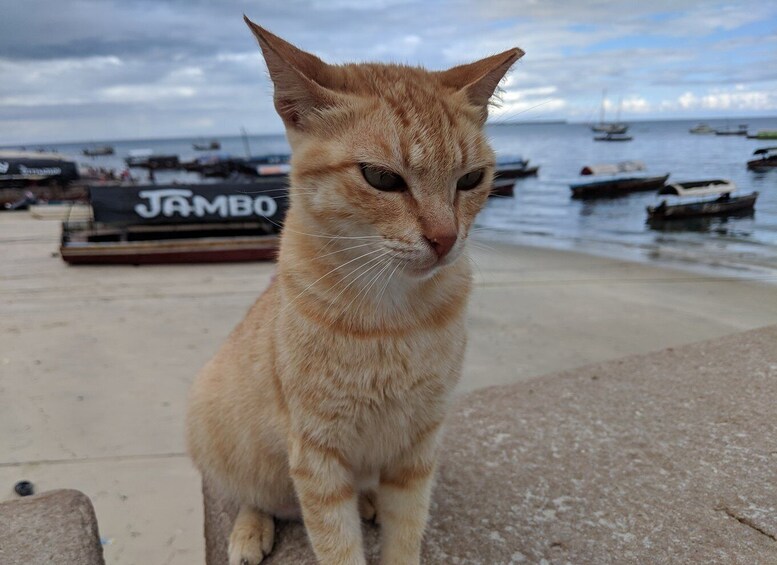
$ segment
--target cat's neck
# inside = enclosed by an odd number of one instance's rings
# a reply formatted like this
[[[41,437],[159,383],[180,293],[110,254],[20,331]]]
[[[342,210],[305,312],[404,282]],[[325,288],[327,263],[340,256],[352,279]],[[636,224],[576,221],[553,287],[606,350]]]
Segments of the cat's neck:
[[[378,335],[403,333],[409,329],[428,326],[442,326],[460,317],[466,304],[471,284],[471,272],[466,258],[461,258],[454,264],[440,269],[426,279],[408,275],[400,261],[392,259],[375,239],[340,236],[318,229],[299,215],[290,213],[286,221],[279,260],[279,279],[281,284],[283,300],[287,306],[325,327],[347,333]]]

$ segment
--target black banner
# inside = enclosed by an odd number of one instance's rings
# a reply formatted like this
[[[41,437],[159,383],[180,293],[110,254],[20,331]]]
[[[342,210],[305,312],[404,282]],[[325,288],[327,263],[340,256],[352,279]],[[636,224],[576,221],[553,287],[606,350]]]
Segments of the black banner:
[[[288,205],[288,187],[286,176],[249,183],[234,183],[128,186],[96,186],[90,188],[90,198],[96,222],[130,225],[137,224],[173,224],[213,222],[242,222],[266,219],[271,223],[280,225],[283,221]]]
[[[0,157],[0,182],[21,179],[43,179],[56,181],[62,183],[67,183],[79,178],[77,167],[74,162],[59,159],[28,157],[20,158],[16,157],[10,158]]]

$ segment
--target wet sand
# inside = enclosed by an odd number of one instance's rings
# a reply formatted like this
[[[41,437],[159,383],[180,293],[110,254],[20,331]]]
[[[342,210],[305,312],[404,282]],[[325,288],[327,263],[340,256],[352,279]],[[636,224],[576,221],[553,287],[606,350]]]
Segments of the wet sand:
[[[58,256],[59,223],[32,219],[25,213],[2,213],[0,219],[0,427],[5,433],[0,451],[0,498],[11,498],[13,485],[19,479],[32,480],[38,489],[77,488],[93,498],[109,564],[153,563],[186,564],[203,562],[202,512],[198,477],[183,452],[183,414],[189,382],[266,285],[274,269],[272,264],[242,264],[136,267],[67,267]],[[777,322],[777,285],[686,272],[574,253],[485,242],[474,246],[477,282],[470,309],[470,339],[461,391],[531,378],[550,372],[720,336]]]

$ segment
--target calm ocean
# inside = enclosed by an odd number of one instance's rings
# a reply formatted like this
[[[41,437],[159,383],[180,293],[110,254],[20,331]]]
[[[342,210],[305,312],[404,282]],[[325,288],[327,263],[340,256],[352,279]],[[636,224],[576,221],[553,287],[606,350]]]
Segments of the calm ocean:
[[[633,122],[629,131],[634,141],[619,143],[595,142],[588,126],[583,124],[525,124],[491,125],[488,130],[497,153],[520,154],[541,167],[538,177],[518,180],[514,198],[491,199],[477,221],[486,237],[511,242],[584,251],[599,254],[723,270],[749,277],[777,280],[777,169],[764,173],[747,171],[745,164],[757,147],[777,146],[777,140],[753,140],[738,136],[691,135],[688,130],[698,122],[692,121]],[[742,193],[760,191],[754,214],[738,217],[697,219],[657,230],[647,226],[645,207],[658,201],[654,193],[637,193],[615,199],[592,201],[570,200],[568,184],[587,180],[577,175],[584,165],[632,159],[644,161],[650,174],[671,173],[670,182],[720,177],[733,180]],[[148,148],[159,154],[177,154],[184,160],[203,154],[192,151],[192,143],[205,140],[192,138],[159,140],[108,141],[91,143],[48,144],[44,146],[99,166],[123,167],[122,159],[130,149]],[[288,146],[283,136],[251,136],[249,140],[251,154],[288,152]],[[761,129],[777,129],[777,118],[706,120],[714,128],[736,127],[740,123],[747,123],[751,132]],[[116,156],[87,158],[81,156],[82,148],[107,143],[116,147]],[[218,137],[222,144],[222,153],[243,156],[245,151],[241,136]],[[176,178],[196,181],[197,177],[178,174]],[[173,178],[165,174],[156,175],[159,182]]]

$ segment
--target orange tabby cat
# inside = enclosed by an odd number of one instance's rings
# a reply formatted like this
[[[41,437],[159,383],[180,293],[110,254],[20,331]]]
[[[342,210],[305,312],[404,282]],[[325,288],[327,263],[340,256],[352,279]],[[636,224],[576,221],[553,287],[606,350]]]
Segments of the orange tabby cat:
[[[284,121],[293,156],[290,184],[291,201],[282,238],[277,277],[201,373],[192,390],[187,422],[189,451],[200,472],[241,505],[229,542],[230,565],[257,564],[273,549],[274,517],[302,516],[317,559],[324,564],[365,564],[359,513],[371,515],[374,502],[382,529],[382,563],[417,564],[427,517],[439,435],[453,389],[459,378],[465,344],[464,314],[471,284],[470,266],[461,257],[471,224],[486,200],[492,183],[494,156],[483,134],[488,102],[502,77],[523,52],[516,49],[439,73],[400,65],[367,64],[332,66],[301,50],[245,19],[261,46],[274,86],[275,107]]]

